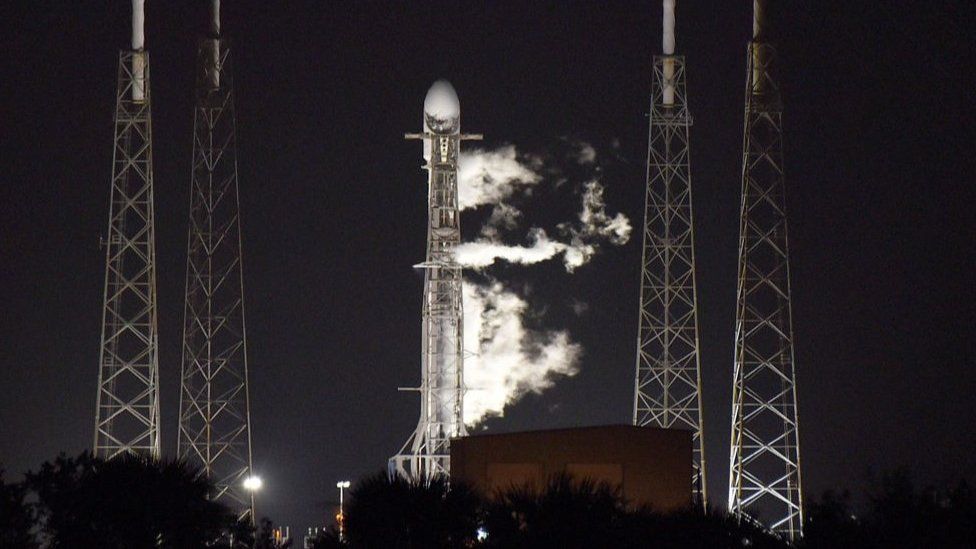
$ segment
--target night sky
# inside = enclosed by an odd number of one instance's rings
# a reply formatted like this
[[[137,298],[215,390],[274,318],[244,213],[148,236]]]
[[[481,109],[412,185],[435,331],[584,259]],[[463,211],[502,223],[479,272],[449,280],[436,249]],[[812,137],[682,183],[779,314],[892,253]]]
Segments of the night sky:
[[[381,470],[416,426],[419,402],[396,387],[416,384],[420,374],[421,275],[411,267],[424,259],[427,187],[419,142],[403,140],[403,132],[420,130],[423,95],[435,78],[448,78],[461,98],[463,131],[484,133],[489,150],[509,143],[528,154],[557,155],[568,143],[589,142],[596,150],[608,210],[628,215],[636,232],[624,246],[604,246],[590,263],[569,276],[558,261],[530,267],[496,267],[494,275],[521,291],[545,329],[566,330],[583,348],[580,373],[520,402],[484,425],[491,432],[631,421],[651,57],[661,49],[659,2],[333,3],[226,1],[222,28],[234,41],[254,468],[266,480],[257,511],[295,528],[324,523],[337,481]],[[860,487],[867,473],[907,465],[923,483],[976,477],[976,328],[974,184],[972,41],[976,18],[969,2],[795,2],[783,2],[772,12],[781,56],[803,481],[808,498],[829,488]],[[0,11],[0,457],[14,477],[63,451],[76,454],[92,444],[104,261],[98,238],[106,231],[117,52],[128,44],[130,2],[4,3]],[[753,2],[679,2],[677,52],[686,55],[690,104],[706,441],[712,502],[724,507],[727,471],[745,58]],[[163,448],[175,455],[196,36],[206,28],[206,2],[149,1],[146,28],[152,78]],[[579,194],[569,187],[544,193],[522,209],[534,222],[551,225],[579,206]],[[465,238],[476,236],[484,211],[462,215]]]

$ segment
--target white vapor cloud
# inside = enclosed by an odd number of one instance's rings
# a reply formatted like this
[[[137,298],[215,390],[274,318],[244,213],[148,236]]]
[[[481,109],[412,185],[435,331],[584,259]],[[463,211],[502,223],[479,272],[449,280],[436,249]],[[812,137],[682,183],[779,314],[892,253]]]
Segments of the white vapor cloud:
[[[603,187],[598,181],[594,180],[583,184],[582,206],[577,221],[560,223],[557,227],[566,241],[554,240],[542,229],[535,226],[527,231],[529,246],[502,243],[499,234],[499,226],[512,229],[521,213],[503,204],[497,205],[489,219],[482,228],[481,237],[474,241],[463,243],[455,248],[455,258],[463,267],[483,269],[500,260],[518,264],[529,265],[552,259],[561,253],[566,270],[570,272],[587,263],[596,254],[599,247],[603,242],[619,245],[625,244],[629,239],[632,228],[628,218],[621,212],[612,217],[607,214]]]
[[[613,245],[621,245],[628,242],[632,228],[628,219],[622,212],[611,218],[606,212],[606,204],[604,198],[604,187],[597,181],[591,181],[584,184],[583,207],[579,219],[582,225],[582,234],[586,236],[607,238]]]
[[[490,213],[483,223],[475,240],[462,243],[454,251],[459,264],[474,271],[473,278],[465,277],[463,289],[464,325],[465,380],[464,422],[474,426],[488,417],[503,415],[505,407],[529,393],[540,393],[551,386],[560,376],[575,376],[583,349],[565,330],[530,329],[526,321],[529,317],[536,318],[539,312],[532,309],[526,299],[492,275],[491,269],[499,260],[515,265],[529,265],[560,259],[569,274],[585,264],[605,245],[622,245],[629,240],[632,226],[623,213],[608,214],[595,150],[589,143],[564,141],[571,151],[544,158],[519,153],[512,145],[493,150],[473,149],[462,153],[459,164],[459,204],[462,210],[490,206]],[[579,193],[580,207],[574,218],[558,224],[550,231],[525,223],[525,214],[513,202],[524,204],[543,183],[548,201],[550,193]],[[574,300],[573,309],[577,316],[585,312],[586,304]],[[510,243],[521,227],[525,227],[521,243]]]
[[[572,343],[566,331],[538,331],[527,328],[523,320],[528,311],[528,302],[495,280],[490,280],[486,285],[479,285],[465,281],[463,288],[465,349],[473,353],[465,358],[465,379],[464,422],[469,425],[475,425],[487,417],[503,415],[504,408],[528,393],[539,393],[552,386],[557,377],[576,375],[582,350],[578,343]]]
[[[540,160],[530,158],[524,162],[519,160],[515,147],[510,145],[491,151],[476,149],[461,152],[458,167],[458,192],[459,208],[463,210],[489,204],[493,205],[501,203],[520,189],[531,193],[531,187],[541,181],[542,177],[538,172]]]
[[[549,239],[544,230],[539,228],[534,228],[529,231],[530,246],[512,245],[504,244],[494,238],[484,238],[471,242],[463,243],[455,248],[455,258],[462,266],[479,269],[489,266],[499,259],[514,263],[526,265],[538,263],[549,259],[566,250],[567,245]]]
[[[579,141],[574,143],[574,147],[576,148],[576,160],[579,165],[588,165],[595,164],[597,156],[597,153],[594,147],[590,143]]]
[[[603,240],[615,245],[623,245],[629,240],[632,229],[628,218],[620,212],[611,218],[606,212],[606,205],[603,197],[604,187],[596,180],[584,183],[584,192],[582,198],[582,205],[577,224],[567,222],[559,224],[559,229],[570,237],[570,242],[564,252],[564,262],[568,272],[572,272],[577,268],[587,263],[596,253],[599,245]]]

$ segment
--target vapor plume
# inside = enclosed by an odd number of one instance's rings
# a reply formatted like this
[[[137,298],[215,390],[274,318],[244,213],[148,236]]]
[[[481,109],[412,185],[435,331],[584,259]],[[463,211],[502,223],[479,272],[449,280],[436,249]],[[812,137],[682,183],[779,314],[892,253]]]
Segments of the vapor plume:
[[[458,188],[459,207],[463,210],[485,205],[502,203],[518,191],[531,192],[531,187],[539,183],[542,178],[538,170],[540,160],[533,158],[519,159],[515,147],[510,145],[491,151],[476,149],[462,152],[459,157]]]
[[[607,214],[603,186],[596,180],[583,183],[582,205],[576,221],[557,224],[559,239],[550,238],[544,229],[537,227],[529,228],[525,236],[529,244],[507,244],[501,241],[500,228],[513,229],[521,212],[503,204],[495,206],[492,215],[482,227],[480,237],[474,241],[462,243],[455,250],[456,260],[467,268],[482,269],[500,260],[523,265],[529,265],[552,259],[561,255],[566,271],[571,272],[590,261],[602,244],[606,242],[615,245],[625,244],[629,239],[632,228],[628,218],[622,212],[612,216]]]
[[[505,408],[529,393],[540,393],[552,386],[558,378],[576,375],[583,348],[573,341],[567,331],[528,327],[527,318],[539,318],[539,313],[511,284],[499,280],[492,269],[499,263],[528,266],[548,261],[561,261],[567,273],[572,273],[590,261],[605,245],[622,245],[629,240],[632,226],[623,213],[608,214],[596,149],[588,143],[563,139],[563,152],[545,156],[520,153],[513,144],[493,150],[475,149],[462,153],[459,164],[459,204],[462,209],[483,209],[486,215],[475,239],[461,244],[455,249],[456,261],[469,270],[464,281],[464,333],[466,354],[464,421],[474,426],[488,417],[502,415]],[[531,202],[544,193],[546,200],[566,201],[559,194],[575,197],[579,204],[574,217],[547,229],[527,222]]]
[[[579,344],[571,342],[566,331],[535,331],[526,327],[523,319],[529,311],[528,302],[493,279],[483,285],[467,282],[463,285],[465,348],[472,353],[465,358],[465,381],[464,420],[466,424],[473,425],[490,416],[502,415],[505,407],[530,392],[538,394],[552,386],[557,377],[575,375],[578,371],[578,363],[582,350]]]

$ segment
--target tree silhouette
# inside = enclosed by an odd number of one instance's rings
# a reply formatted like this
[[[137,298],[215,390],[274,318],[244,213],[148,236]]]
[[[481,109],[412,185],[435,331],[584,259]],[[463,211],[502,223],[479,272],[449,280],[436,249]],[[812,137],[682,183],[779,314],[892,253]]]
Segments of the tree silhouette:
[[[487,535],[484,546],[494,548],[553,548],[566,549],[591,547],[685,549],[716,549],[749,547],[755,549],[778,549],[788,547],[784,542],[754,526],[724,513],[703,510],[698,506],[668,513],[658,513],[647,507],[628,505],[619,489],[587,479],[577,480],[565,474],[551,477],[540,491],[525,486],[499,491],[488,504],[485,525]]]
[[[870,549],[890,549],[930,547],[947,548],[963,548],[976,547],[976,501],[972,490],[964,481],[949,490],[928,489],[917,491],[908,472],[902,470],[883,474],[868,491],[866,511],[859,514],[852,509],[849,494],[838,495],[828,491],[819,501],[811,503],[807,509],[805,536],[800,545],[806,549],[821,549],[841,547],[854,547]]]
[[[576,480],[567,475],[555,475],[539,490],[526,486],[514,486],[486,498],[461,483],[438,480],[428,483],[414,483],[398,478],[389,478],[384,472],[362,480],[352,489],[346,511],[345,540],[340,540],[336,531],[324,532],[312,544],[313,549],[364,548],[457,548],[461,547],[559,549],[611,547],[617,549],[641,548],[688,549],[702,548],[717,549],[749,547],[753,549],[782,549],[788,546],[784,542],[752,525],[720,512],[702,510],[697,506],[677,512],[663,514],[627,505],[619,489],[585,479]]]
[[[498,492],[487,507],[485,526],[488,536],[486,540],[486,547],[622,547],[626,509],[619,491],[604,483],[596,483],[587,479],[576,481],[567,475],[557,475],[550,479],[541,491],[529,486],[514,486]]]
[[[213,487],[204,476],[181,462],[164,462],[146,458],[127,456],[103,462],[87,452],[74,459],[62,454],[52,462],[44,463],[37,473],[28,473],[26,483],[37,499],[36,507],[41,535],[46,547],[80,549],[203,548],[228,532],[239,528],[233,515],[222,505],[208,499]]]
[[[27,493],[26,486],[22,483],[6,484],[3,478],[4,471],[0,467],[0,547],[7,549],[32,549],[38,547],[31,532],[35,522],[32,510],[25,500]]]
[[[730,549],[747,547],[751,549],[785,549],[790,547],[788,543],[751,522],[741,520],[735,516],[712,508],[704,509],[699,505],[693,505],[688,508],[664,514],[653,515],[650,521],[643,523],[653,525],[652,531],[639,532],[636,528],[630,531],[638,536],[630,539],[630,547],[653,547],[663,549]]]
[[[477,533],[480,498],[463,484],[453,483],[449,491],[446,480],[437,479],[427,483],[410,482],[399,477],[390,478],[385,472],[362,479],[350,492],[350,500],[346,508],[345,535],[351,547],[395,549],[418,548],[442,548],[469,547],[475,543]]]

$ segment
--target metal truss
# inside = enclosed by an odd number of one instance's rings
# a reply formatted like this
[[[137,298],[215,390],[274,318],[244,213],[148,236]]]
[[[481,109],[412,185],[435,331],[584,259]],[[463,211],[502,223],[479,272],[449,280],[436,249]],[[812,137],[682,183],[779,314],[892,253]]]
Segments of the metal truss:
[[[735,339],[730,468],[728,505],[731,512],[759,520],[773,531],[793,539],[801,537],[803,518],[795,377],[782,140],[782,106],[775,73],[776,50],[763,41],[752,41],[748,47],[749,59],[747,76]]]
[[[156,457],[160,456],[158,381],[158,358],[151,121],[148,51],[121,51],[119,57],[113,160],[107,240],[103,243],[106,249],[106,260],[94,444],[94,455],[107,459],[129,453]]]
[[[229,45],[225,39],[205,39],[199,44],[197,66],[184,319],[178,454],[181,459],[200,467],[215,484],[213,499],[225,504],[242,519],[253,521],[253,495],[243,484],[251,474],[251,450],[245,320],[244,314],[240,222],[234,98]]]
[[[649,137],[639,324],[633,421],[635,425],[691,430],[693,437],[693,471],[692,486],[696,499],[705,504],[706,493],[699,351],[689,144],[689,128],[692,122],[686,100],[684,56],[655,56],[654,61]]]
[[[467,435],[463,419],[463,337],[462,270],[454,256],[454,249],[460,244],[460,220],[457,183],[458,155],[461,140],[481,137],[459,134],[459,122],[446,129],[431,129],[435,124],[425,124],[425,134],[407,134],[407,139],[425,139],[426,169],[429,175],[429,217],[426,261],[417,267],[424,269],[425,275],[422,321],[422,381],[418,389],[421,397],[421,413],[416,429],[398,453],[389,460],[389,473],[417,481],[427,482],[436,477],[450,475],[450,439]]]

